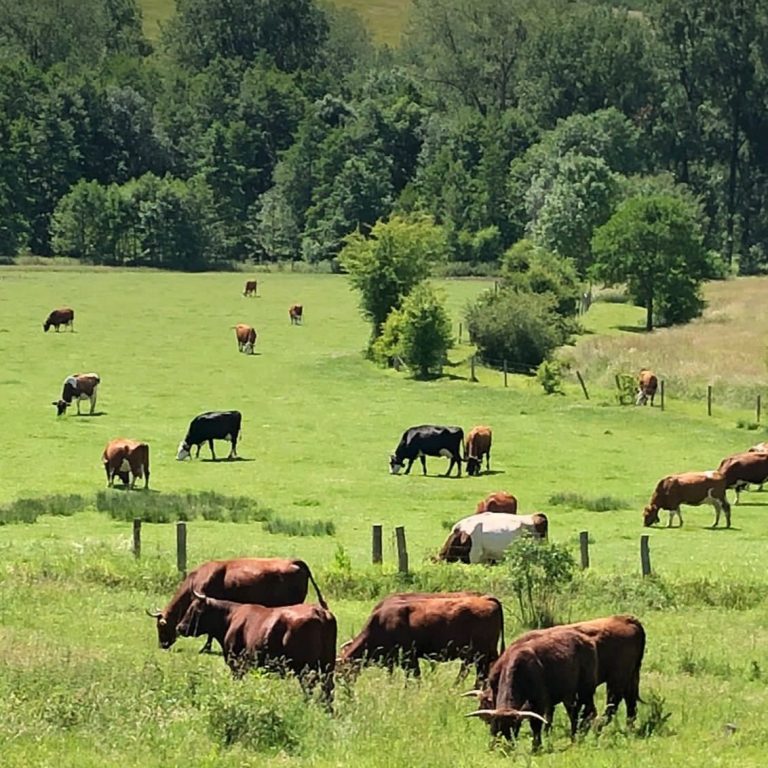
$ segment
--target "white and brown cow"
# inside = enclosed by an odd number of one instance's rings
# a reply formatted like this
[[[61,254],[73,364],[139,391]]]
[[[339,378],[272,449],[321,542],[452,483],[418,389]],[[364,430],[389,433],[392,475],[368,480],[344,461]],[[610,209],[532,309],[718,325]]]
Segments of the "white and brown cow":
[[[638,387],[636,401],[635,405],[646,405],[649,400],[652,407],[655,395],[658,388],[658,378],[653,372],[647,369],[641,369],[638,375]]]
[[[697,506],[703,503],[713,504],[716,514],[713,528],[718,525],[721,511],[725,513],[726,527],[731,526],[731,509],[726,497],[726,478],[718,471],[708,471],[704,472],[691,472],[672,475],[662,478],[657,484],[650,501],[643,511],[644,526],[648,527],[659,522],[659,511],[663,509],[670,511],[667,527],[671,527],[673,518],[677,515],[680,527],[684,524],[679,507],[683,504]]]
[[[110,441],[105,448],[101,458],[107,477],[107,486],[111,488],[117,475],[127,488],[131,474],[133,476],[129,486],[134,489],[137,478],[144,477],[144,489],[148,488],[150,472],[149,459],[149,447],[147,443],[126,438],[117,438]]]
[[[239,351],[248,354],[253,354],[257,336],[255,329],[246,324],[239,324],[233,327],[235,328],[238,347]]]
[[[302,324],[303,318],[303,305],[299,304],[292,304],[289,308],[289,316],[291,324]]]
[[[62,394],[59,400],[51,402],[57,409],[57,415],[62,415],[74,400],[77,405],[77,413],[81,416],[80,405],[80,400],[90,400],[90,416],[94,413],[97,397],[97,388],[100,383],[100,376],[95,373],[77,373],[65,378],[63,385]]]

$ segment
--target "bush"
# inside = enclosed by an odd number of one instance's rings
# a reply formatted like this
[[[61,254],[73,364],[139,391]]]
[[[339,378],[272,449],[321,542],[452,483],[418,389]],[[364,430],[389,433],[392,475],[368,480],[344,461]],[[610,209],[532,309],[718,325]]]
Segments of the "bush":
[[[538,368],[536,374],[538,380],[546,394],[563,394],[562,383],[564,368],[563,364],[556,360],[545,360]]]
[[[371,344],[370,353],[373,360],[381,366],[391,366],[395,360],[403,356],[402,342],[403,324],[403,316],[400,310],[394,308],[388,316],[382,328],[381,333]]]
[[[408,366],[423,379],[433,371],[439,372],[446,359],[448,350],[452,344],[451,322],[441,297],[429,284],[425,282],[416,287],[408,296],[403,303],[399,321],[400,343],[403,358]]]

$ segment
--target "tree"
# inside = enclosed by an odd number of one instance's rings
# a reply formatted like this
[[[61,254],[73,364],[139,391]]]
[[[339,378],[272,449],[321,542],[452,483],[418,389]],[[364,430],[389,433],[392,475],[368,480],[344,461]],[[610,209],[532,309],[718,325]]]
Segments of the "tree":
[[[421,378],[425,378],[433,371],[440,371],[453,342],[450,319],[441,298],[429,283],[423,282],[414,288],[404,300],[399,314],[400,344],[404,361]]]
[[[699,314],[703,306],[699,293],[702,280],[711,274],[712,266],[703,245],[699,213],[682,198],[671,195],[658,194],[630,198],[622,204],[608,222],[595,232],[592,245],[595,256],[594,276],[608,284],[626,283],[630,294],[638,305],[646,308],[646,330],[651,331],[656,323],[673,323],[686,322]]]
[[[446,243],[444,230],[428,217],[417,217],[410,219],[396,216],[388,221],[379,221],[373,227],[369,237],[355,231],[345,239],[345,244],[339,255],[339,262],[348,272],[351,285],[361,293],[361,313],[371,324],[371,343],[379,336],[384,323],[391,310],[400,307],[404,299],[416,285],[428,277],[431,266],[435,261],[445,258]]]

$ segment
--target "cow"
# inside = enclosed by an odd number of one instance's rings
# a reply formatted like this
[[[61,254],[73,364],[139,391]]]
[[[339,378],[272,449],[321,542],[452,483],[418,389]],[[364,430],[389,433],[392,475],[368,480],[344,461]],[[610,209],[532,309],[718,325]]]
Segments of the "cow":
[[[747,489],[750,484],[757,485],[762,489],[762,484],[768,480],[768,453],[760,451],[750,451],[729,456],[722,460],[717,470],[725,479],[727,489],[734,488],[736,495],[736,505],[740,499],[740,492]]]
[[[246,324],[238,324],[232,328],[236,331],[236,337],[239,351],[248,354],[254,354],[254,350],[257,337],[257,334],[254,328]]]
[[[191,421],[185,438],[179,445],[177,453],[177,460],[182,460],[191,457],[191,446],[197,446],[195,458],[199,457],[201,445],[207,441],[211,452],[212,460],[216,460],[213,440],[218,439],[231,441],[231,448],[228,459],[237,458],[236,448],[240,433],[242,416],[238,410],[207,412],[200,414]]]
[[[697,506],[703,503],[713,504],[716,512],[715,520],[712,527],[718,527],[721,511],[725,513],[726,527],[731,527],[731,509],[726,497],[726,479],[717,471],[708,471],[706,472],[693,472],[670,475],[661,479],[656,486],[649,503],[643,511],[644,526],[648,527],[659,522],[659,509],[669,510],[669,518],[667,527],[671,527],[674,516],[678,516],[680,528],[684,524],[680,510],[680,504]]]
[[[466,716],[481,718],[490,725],[492,735],[502,735],[508,739],[518,736],[523,719],[529,719],[533,736],[533,750],[540,748],[542,726],[551,727],[554,709],[558,703],[563,703],[569,716],[572,739],[576,734],[580,710],[592,708],[597,677],[597,653],[594,641],[585,633],[569,627],[560,626],[524,635],[508,647],[493,665],[485,689],[467,694],[479,697],[479,708]]]
[[[457,476],[461,477],[461,449],[464,435],[461,427],[446,426],[422,425],[411,427],[404,432],[395,451],[390,457],[390,474],[398,474],[407,460],[406,475],[408,475],[416,458],[421,460],[424,476],[427,472],[425,456],[440,456],[451,460],[445,476],[449,476],[455,464],[457,468]]]
[[[513,515],[517,513],[518,503],[517,498],[506,492],[495,492],[478,502],[476,509],[476,514],[487,512],[504,513]]]
[[[445,543],[436,558],[448,562],[461,562],[473,564],[498,562],[503,559],[506,550],[512,543],[525,535],[531,535],[537,538],[546,538],[548,533],[548,521],[546,515],[539,513],[528,515],[516,515],[488,512],[474,514],[461,520],[454,525]]]
[[[754,445],[749,448],[747,452],[768,453],[768,442],[761,442]]]
[[[192,602],[177,628],[181,636],[198,636],[206,634],[215,638],[221,645],[225,661],[235,677],[241,677],[253,666],[283,673],[288,669],[296,675],[305,691],[310,694],[316,684],[320,682],[323,699],[328,708],[332,706],[336,655],[337,621],[325,603],[269,607],[259,604],[246,604],[209,597],[195,590]]]
[[[486,471],[490,471],[490,455],[492,440],[492,431],[490,427],[484,426],[477,426],[472,428],[466,437],[464,454],[465,452],[466,469],[467,475],[471,476],[480,474],[483,455],[485,456],[486,464]]]
[[[149,487],[150,468],[149,461],[149,447],[147,443],[126,438],[115,438],[106,445],[102,455],[102,461],[107,477],[107,487],[113,487],[115,477],[119,476],[124,486],[128,487],[130,475],[134,476],[129,487],[133,489],[138,478],[144,477],[144,489]]]
[[[357,666],[368,663],[383,663],[391,672],[398,663],[408,673],[420,677],[419,658],[428,658],[441,661],[460,660],[459,680],[464,678],[473,663],[476,667],[478,686],[485,680],[493,663],[504,648],[503,611],[500,601],[495,596],[466,592],[446,593],[397,593],[383,599],[375,606],[360,633],[353,639],[342,645],[339,663],[347,665],[355,661]]]
[[[146,612],[149,616],[156,619],[158,639],[161,648],[168,650],[177,640],[177,626],[189,608],[195,591],[204,593],[210,596],[241,603],[256,603],[269,607],[298,604],[305,600],[309,583],[313,584],[319,603],[323,602],[321,592],[306,563],[302,560],[275,558],[239,558],[211,561],[201,564],[187,575],[165,608]],[[201,652],[210,650],[213,637],[209,637]]]
[[[302,324],[303,320],[303,306],[300,304],[292,304],[289,308],[289,317],[291,324]]]
[[[246,281],[243,293],[244,296],[253,296],[257,295],[257,280],[249,280]]]
[[[51,311],[43,325],[44,332],[47,332],[51,326],[55,327],[56,332],[59,332],[61,325],[70,326],[70,331],[74,331],[74,310],[70,308],[62,308]]]
[[[97,388],[100,383],[100,376],[95,373],[76,373],[66,378],[63,383],[62,393],[60,399],[51,403],[56,407],[58,416],[62,415],[74,400],[77,405],[77,413],[81,416],[80,405],[80,400],[90,400],[90,415],[94,414],[97,397]]]
[[[646,405],[649,399],[652,408],[653,402],[658,386],[658,380],[655,374],[651,371],[643,368],[638,375],[638,389],[635,405]]]

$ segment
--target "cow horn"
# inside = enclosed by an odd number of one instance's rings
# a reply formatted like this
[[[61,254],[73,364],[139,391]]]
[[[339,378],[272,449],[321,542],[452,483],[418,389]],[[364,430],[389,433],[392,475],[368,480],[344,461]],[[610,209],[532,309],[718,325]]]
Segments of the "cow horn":
[[[468,691],[464,693],[460,694],[460,697],[471,697],[478,698],[482,695],[483,691],[479,689]]]
[[[193,596],[199,599],[204,600],[206,599],[206,595],[203,593],[193,589]]]
[[[500,709],[482,709],[466,714],[465,717],[479,717],[485,720],[504,717],[512,717],[538,719],[545,725],[549,725],[548,721],[543,717],[537,713],[532,711],[511,709]]]
[[[341,644],[340,649],[341,650],[342,650],[347,647],[353,643],[353,640],[349,640]]]
[[[162,616],[162,612],[156,608],[153,612],[148,609],[144,609],[149,617],[154,618],[159,618]]]

